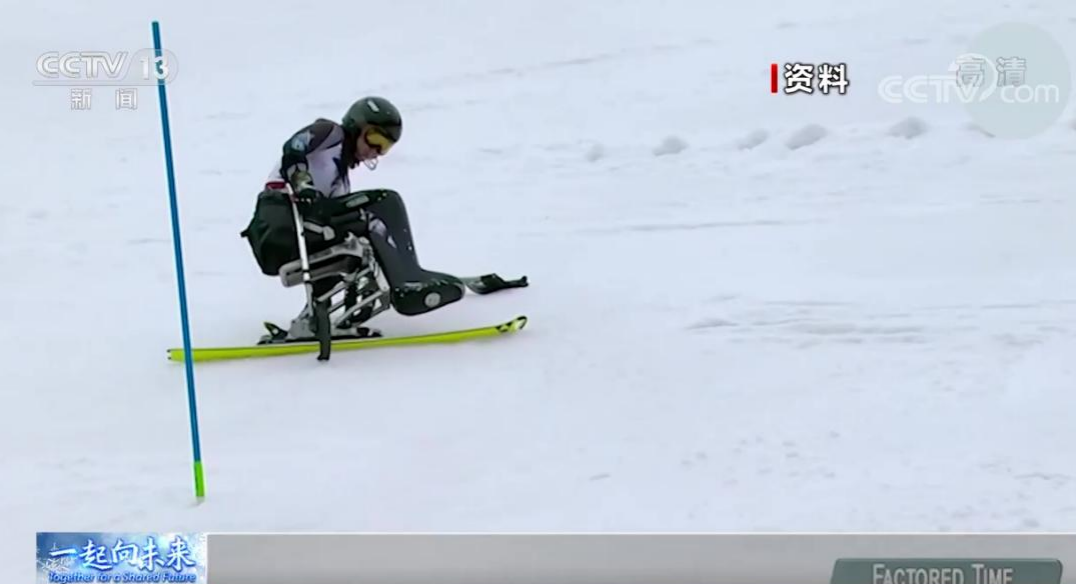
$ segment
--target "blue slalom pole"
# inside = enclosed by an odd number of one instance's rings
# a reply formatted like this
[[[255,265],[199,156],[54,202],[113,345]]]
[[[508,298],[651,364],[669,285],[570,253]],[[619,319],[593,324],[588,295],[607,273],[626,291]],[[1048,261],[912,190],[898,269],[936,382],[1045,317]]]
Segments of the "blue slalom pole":
[[[193,448],[195,491],[197,498],[202,499],[205,495],[204,475],[202,463],[198,422],[191,340],[178,207],[165,83],[167,75],[167,71],[162,49],[159,25],[158,21],[152,21],[152,28],[155,56],[154,71],[158,78],[158,91],[170,204],[172,229],[183,344],[192,442]]]

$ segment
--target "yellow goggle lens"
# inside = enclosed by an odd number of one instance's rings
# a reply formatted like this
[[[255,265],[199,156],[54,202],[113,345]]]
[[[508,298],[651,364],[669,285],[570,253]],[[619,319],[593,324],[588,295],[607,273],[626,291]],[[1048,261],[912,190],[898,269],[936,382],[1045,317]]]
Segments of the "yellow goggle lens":
[[[395,142],[373,127],[366,130],[365,139],[367,145],[376,150],[379,155],[384,155],[391,149]]]

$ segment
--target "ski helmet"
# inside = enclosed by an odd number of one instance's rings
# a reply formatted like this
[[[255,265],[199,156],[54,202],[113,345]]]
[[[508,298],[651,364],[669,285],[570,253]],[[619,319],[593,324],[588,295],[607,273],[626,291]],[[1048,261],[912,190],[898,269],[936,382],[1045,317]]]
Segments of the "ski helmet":
[[[402,120],[399,110],[389,101],[383,97],[369,96],[356,101],[348,110],[342,119],[342,125],[347,132],[353,134],[358,134],[365,128],[371,126],[378,129],[394,142],[399,141],[402,131]]]

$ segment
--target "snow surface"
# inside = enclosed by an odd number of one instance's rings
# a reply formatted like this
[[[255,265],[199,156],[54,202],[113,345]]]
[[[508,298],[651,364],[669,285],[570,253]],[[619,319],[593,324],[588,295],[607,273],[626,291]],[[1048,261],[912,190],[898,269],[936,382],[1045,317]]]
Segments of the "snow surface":
[[[1073,110],[1033,140],[1005,141],[977,132],[957,106],[886,105],[874,90],[885,75],[940,72],[976,33],[1000,21],[1019,20],[1043,25],[1076,56],[1076,6],[1069,0],[911,0],[896,2],[759,0],[755,2],[496,0],[289,3],[272,1],[5,3],[0,48],[5,84],[0,158],[7,187],[0,198],[1,348],[0,429],[0,565],[28,572],[36,530],[687,530],[1071,530],[1076,527],[1076,292]],[[31,86],[36,56],[49,50],[132,50],[151,45],[149,22],[156,17],[181,69],[170,95],[194,341],[198,345],[244,344],[258,337],[261,320],[287,321],[299,308],[303,295],[259,274],[239,233],[284,138],[318,116],[337,118],[355,97],[371,93],[392,97],[406,113],[405,138],[374,174],[356,170],[356,186],[396,188],[407,199],[423,264],[443,271],[531,276],[532,288],[464,301],[424,317],[379,316],[381,328],[398,335],[490,323],[527,313],[532,325],[517,337],[489,343],[341,354],[325,365],[309,357],[205,365],[196,372],[209,497],[194,505],[183,369],[163,358],[180,337],[156,92],[143,87],[138,111],[115,111],[108,87],[96,92],[93,111],[69,111],[67,90]],[[846,97],[769,95],[769,62],[847,61],[852,88]]]

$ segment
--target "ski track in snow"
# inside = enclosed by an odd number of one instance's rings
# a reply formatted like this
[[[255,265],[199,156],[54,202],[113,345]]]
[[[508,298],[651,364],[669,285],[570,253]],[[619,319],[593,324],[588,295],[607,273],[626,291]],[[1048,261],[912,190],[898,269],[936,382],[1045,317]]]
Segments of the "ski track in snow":
[[[347,35],[346,20],[326,23],[327,45],[277,43],[295,24],[291,11],[242,2],[216,8],[253,20],[249,36],[197,17],[195,4],[174,5],[153,16],[134,3],[116,2],[108,22],[75,5],[62,17],[27,5],[4,41],[3,64],[26,69],[29,55],[59,48],[144,47],[154,17],[183,68],[170,94],[194,340],[199,345],[248,343],[263,319],[285,321],[297,311],[303,295],[259,274],[239,233],[248,220],[259,185],[286,135],[317,116],[337,117],[355,95],[379,92],[399,101],[407,117],[404,141],[373,175],[356,171],[356,186],[396,188],[407,201],[423,263],[436,270],[530,275],[532,288],[462,302],[418,319],[387,315],[375,325],[401,335],[531,316],[527,331],[497,342],[337,355],[328,365],[299,357],[198,367],[197,378],[209,498],[196,506],[191,495],[188,426],[182,368],[164,361],[164,349],[180,341],[155,96],[144,90],[138,112],[114,112],[104,91],[94,112],[70,112],[66,91],[15,84],[4,127],[17,130],[0,145],[14,184],[43,184],[44,191],[0,197],[0,267],[14,276],[0,290],[4,414],[0,426],[2,564],[26,566],[36,530],[450,530],[809,530],[870,531],[1071,530],[1076,523],[1074,442],[1076,301],[1073,111],[1033,140],[991,139],[956,109],[884,105],[872,88],[887,73],[934,71],[990,24],[1018,18],[1046,26],[1073,56],[1072,7],[1061,0],[988,8],[962,0],[917,0],[887,8],[837,0],[801,4],[774,0],[733,18],[712,4],[516,3],[475,0],[446,6],[406,1],[369,10],[414,28],[406,35],[374,29],[361,42]],[[853,91],[847,96],[771,96],[762,73],[773,59],[848,60]],[[305,86],[266,87],[267,69],[224,58],[263,46],[263,62],[306,63]],[[71,157],[41,156],[30,141],[63,142]],[[377,58],[352,58],[372,45]]]

